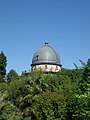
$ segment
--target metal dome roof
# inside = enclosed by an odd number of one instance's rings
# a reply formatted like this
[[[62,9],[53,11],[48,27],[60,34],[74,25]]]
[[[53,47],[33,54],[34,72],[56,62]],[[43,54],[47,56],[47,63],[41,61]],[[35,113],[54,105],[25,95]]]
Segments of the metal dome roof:
[[[31,66],[35,65],[44,64],[50,64],[57,65],[61,66],[60,59],[59,55],[58,54],[52,47],[47,44],[49,43],[45,43],[45,45],[43,46],[35,52],[34,56],[33,54],[32,62]]]

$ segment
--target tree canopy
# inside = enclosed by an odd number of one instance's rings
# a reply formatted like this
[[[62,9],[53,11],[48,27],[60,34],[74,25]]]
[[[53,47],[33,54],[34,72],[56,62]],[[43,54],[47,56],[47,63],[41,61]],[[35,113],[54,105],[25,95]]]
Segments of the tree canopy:
[[[34,71],[27,74],[23,74],[19,77],[16,71],[12,70],[8,73],[7,78],[10,82],[5,81],[0,83],[0,120],[89,120],[90,118],[90,59],[88,59],[86,64],[84,64],[82,68],[68,69],[62,68],[62,71],[58,73],[54,74],[47,74],[41,71]],[[0,79],[3,79],[4,75],[3,77]]]

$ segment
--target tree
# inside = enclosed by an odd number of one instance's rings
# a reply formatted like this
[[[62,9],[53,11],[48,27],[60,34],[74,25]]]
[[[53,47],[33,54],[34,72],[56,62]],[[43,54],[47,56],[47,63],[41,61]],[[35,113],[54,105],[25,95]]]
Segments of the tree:
[[[65,120],[66,108],[66,103],[64,95],[62,93],[52,92],[44,92],[38,95],[35,95],[33,98],[34,103],[33,108],[33,112],[36,117],[37,120]]]
[[[86,82],[90,84],[90,59],[88,59],[87,64],[85,67],[84,71],[83,78]]]
[[[7,59],[4,53],[1,51],[0,56],[0,79],[3,79],[5,77],[6,73],[7,60]]]
[[[90,66],[90,57],[87,62],[87,65]]]
[[[4,85],[8,83],[0,83],[0,120],[21,120],[21,115],[20,111],[13,103],[8,100],[6,99],[8,99],[8,95],[9,95],[7,91],[5,90],[4,89],[4,88],[7,89],[7,87],[8,86]]]
[[[90,118],[90,59],[88,59],[87,63],[83,68],[82,77],[80,81],[79,82],[79,87],[81,91],[77,93],[74,92],[73,96],[70,96],[68,100],[69,100],[67,103],[67,119],[70,120],[89,120]],[[80,76],[79,72],[78,73]]]
[[[18,79],[19,77],[18,73],[15,71],[15,70],[11,69],[8,74],[7,77],[7,81],[9,82],[15,79]]]
[[[10,71],[7,76],[7,80],[11,82],[1,82],[0,85],[0,120],[49,120],[89,120],[90,118],[90,60],[89,58],[85,67],[73,69],[74,70],[62,68],[62,72],[55,74],[45,74],[44,72],[40,71],[34,71],[27,75],[20,75],[18,80],[18,75],[14,70],[10,70]]]
[[[83,91],[81,92],[85,92],[86,89],[87,91],[88,85],[89,83],[90,85],[90,59],[88,59],[87,64],[85,66],[83,71],[83,75],[82,79],[80,83],[80,89]]]

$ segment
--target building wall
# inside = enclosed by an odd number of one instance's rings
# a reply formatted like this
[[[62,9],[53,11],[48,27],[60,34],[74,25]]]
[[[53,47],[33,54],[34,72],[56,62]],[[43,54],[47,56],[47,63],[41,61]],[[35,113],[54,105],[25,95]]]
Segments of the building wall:
[[[57,72],[61,71],[61,67],[57,65],[50,65],[44,64],[46,65],[37,65],[32,67],[32,70],[36,70],[34,69],[38,70],[42,70],[48,72]]]

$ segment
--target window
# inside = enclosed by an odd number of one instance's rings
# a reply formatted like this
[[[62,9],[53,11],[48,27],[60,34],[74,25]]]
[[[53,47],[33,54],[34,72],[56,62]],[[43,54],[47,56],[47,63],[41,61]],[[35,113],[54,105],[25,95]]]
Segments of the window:
[[[58,70],[58,66],[56,64],[56,70]]]
[[[39,55],[36,55],[36,61],[38,61],[38,59]]]
[[[47,65],[45,65],[45,69],[47,69]]]

